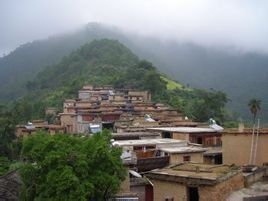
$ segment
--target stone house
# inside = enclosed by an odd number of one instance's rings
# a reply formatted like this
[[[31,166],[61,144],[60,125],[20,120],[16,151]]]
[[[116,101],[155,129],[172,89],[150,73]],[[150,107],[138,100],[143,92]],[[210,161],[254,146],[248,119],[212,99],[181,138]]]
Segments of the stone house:
[[[243,187],[244,185],[244,181],[242,173],[238,168],[234,166],[220,165],[208,165],[197,163],[184,163],[160,169],[156,169],[146,173],[146,177],[150,180],[153,185],[154,197],[154,201],[183,201],[181,200],[190,201],[225,201],[229,194],[234,191]]]
[[[222,142],[221,138],[222,136],[222,132],[214,129],[213,128],[193,127],[156,127],[154,128],[147,128],[148,131],[152,131],[155,132],[157,131],[161,133],[162,138],[167,138],[183,140],[189,141],[191,143],[199,144],[203,147],[208,148],[207,152],[209,152],[208,154],[204,153],[204,162],[211,164],[222,164]]]
[[[190,145],[186,142],[188,141],[171,139],[151,138],[153,139],[131,140],[118,140],[113,142],[114,146],[118,146],[123,148],[123,151],[127,151],[134,154],[137,159],[137,167],[136,165],[137,170],[141,172],[150,170],[156,168],[164,167],[171,164],[176,164],[185,161],[203,162],[203,153],[207,150],[199,146]]]

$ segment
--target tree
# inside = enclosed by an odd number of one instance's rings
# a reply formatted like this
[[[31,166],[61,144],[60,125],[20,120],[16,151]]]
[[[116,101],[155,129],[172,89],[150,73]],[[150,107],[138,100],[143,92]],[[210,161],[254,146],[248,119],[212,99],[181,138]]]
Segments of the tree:
[[[248,105],[250,109],[251,114],[252,112],[253,118],[253,122],[255,125],[256,117],[259,110],[260,112],[261,106],[260,108],[261,104],[261,100],[258,100],[254,98],[250,100],[248,104]]]
[[[106,131],[90,137],[76,137],[69,135],[59,134],[51,136],[43,132],[36,134],[23,141],[22,156],[26,162],[21,169],[20,173],[23,183],[21,198],[23,200],[88,200],[92,199],[97,200],[106,200],[118,191],[121,183],[124,179],[126,175],[126,171],[120,158],[121,154],[121,149],[111,147],[110,143],[111,135]]]
[[[11,112],[5,111],[8,109],[4,108],[6,107],[0,106],[0,156],[3,156],[10,157],[10,152],[9,145],[10,147],[12,142],[15,138],[15,124],[13,118],[13,116]]]
[[[0,176],[1,176],[7,173],[8,169],[9,171],[10,162],[7,157],[0,156]]]

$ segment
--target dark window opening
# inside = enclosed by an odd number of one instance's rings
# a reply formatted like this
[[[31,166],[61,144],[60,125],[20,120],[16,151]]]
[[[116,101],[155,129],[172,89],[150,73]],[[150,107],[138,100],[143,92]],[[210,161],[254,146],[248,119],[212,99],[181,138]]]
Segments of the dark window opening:
[[[114,129],[114,123],[103,123],[102,126],[103,129],[107,129],[113,131]]]
[[[183,156],[183,161],[186,162],[190,162],[191,160],[191,156]]]
[[[199,198],[198,187],[188,187],[188,201],[199,201]]]
[[[203,142],[202,137],[198,137],[197,140],[198,145],[199,144],[203,144]]]
[[[172,134],[169,132],[163,132],[162,135],[163,138],[172,138]]]
[[[214,163],[217,164],[222,164],[222,155],[217,155],[216,157],[215,155],[215,159]]]

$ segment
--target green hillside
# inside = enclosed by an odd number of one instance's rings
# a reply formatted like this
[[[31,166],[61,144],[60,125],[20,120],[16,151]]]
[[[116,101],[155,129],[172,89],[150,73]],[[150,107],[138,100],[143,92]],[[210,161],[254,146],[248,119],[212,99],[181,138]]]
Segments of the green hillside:
[[[187,88],[173,81],[158,71],[150,62],[140,59],[122,44],[115,40],[101,39],[103,40],[96,40],[83,46],[69,55],[65,57],[57,64],[48,67],[27,83],[28,93],[9,105],[0,105],[0,155],[16,160],[19,155],[20,142],[11,143],[15,137],[14,134],[15,125],[19,124],[23,124],[34,119],[46,119],[49,121],[53,120],[44,114],[45,108],[52,106],[57,107],[61,112],[64,99],[76,98],[78,90],[85,84],[102,85],[112,85],[116,88],[131,88],[143,90],[148,90],[152,93],[152,97],[154,101],[168,104],[179,110],[188,117],[196,121],[207,122],[210,117],[214,118],[221,124],[228,120],[228,116],[224,107],[227,101],[226,94],[218,91],[207,91]]]
[[[191,43],[179,43],[175,41],[161,41],[157,39],[148,37],[143,37],[126,33],[111,27],[94,23],[90,23],[78,31],[63,35],[51,37],[47,39],[28,43],[21,46],[8,55],[0,59],[0,101],[11,101],[26,94],[32,87],[31,83],[35,78],[38,73],[43,71],[46,67],[58,63],[63,57],[68,55],[86,43],[88,43],[95,39],[101,39],[106,38],[118,40],[132,50],[139,57],[150,61],[163,73],[167,74],[173,80],[178,80],[184,85],[196,88],[220,90],[226,92],[231,101],[227,105],[231,110],[237,113],[237,117],[250,120],[251,115],[247,105],[248,101],[252,98],[256,98],[262,100],[260,116],[263,123],[268,117],[267,109],[268,105],[268,94],[265,86],[268,86],[268,55],[257,53],[247,53],[238,51],[233,49],[219,48],[207,48]]]
[[[122,44],[114,40],[103,39],[97,40],[83,46],[79,49],[68,56],[63,58],[61,62],[55,65],[50,66],[38,74],[35,79],[27,83],[28,89],[28,94],[17,101],[15,105],[16,111],[22,110],[20,121],[26,121],[30,119],[44,117],[44,108],[50,106],[54,106],[61,109],[64,98],[75,98],[79,89],[84,85],[88,83],[96,85],[112,85],[116,88],[131,88],[143,90],[149,90],[152,94],[154,101],[170,104],[181,111],[190,118],[199,121],[206,121],[211,117],[215,117],[218,121],[223,122],[225,117],[224,112],[224,106],[227,101],[227,97],[224,93],[213,91],[195,90],[187,88],[163,76],[149,61],[141,60]]]

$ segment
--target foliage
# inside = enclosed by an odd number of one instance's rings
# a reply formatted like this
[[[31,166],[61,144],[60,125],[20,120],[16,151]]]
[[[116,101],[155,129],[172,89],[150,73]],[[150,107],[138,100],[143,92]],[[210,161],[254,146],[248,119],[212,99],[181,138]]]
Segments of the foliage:
[[[163,76],[159,77],[168,84],[166,86],[168,90],[183,89],[184,89],[184,86],[175,81],[172,80],[167,78],[168,77]]]
[[[73,200],[88,200],[95,197],[95,200],[104,200],[113,195],[119,190],[119,186],[126,176],[126,171],[120,158],[121,153],[121,149],[117,148],[112,148],[110,144],[111,135],[106,131],[90,137],[74,137],[70,135],[65,135],[61,134],[52,136],[46,133],[42,132],[25,139],[22,150],[22,156],[26,162],[21,168],[20,173],[23,183],[21,198],[23,200]]]
[[[14,132],[15,124],[14,118],[13,114],[9,111],[6,110],[8,110],[6,107],[2,106],[0,106],[0,156],[10,157],[11,153],[10,152],[10,147],[12,147],[12,142],[15,138]]]
[[[250,109],[251,114],[252,112],[253,118],[253,123],[255,124],[257,112],[260,111],[261,107],[261,100],[258,100],[254,98],[250,100],[248,104],[248,105]]]
[[[104,85],[112,85],[116,88],[131,88],[150,91],[152,94],[153,101],[166,103],[178,109],[191,118],[198,121],[206,121],[212,117],[221,122],[224,122],[224,106],[227,101],[226,95],[221,92],[190,89],[190,88],[177,87],[168,90],[167,88],[171,83],[173,87],[175,86],[181,86],[168,78],[159,73],[152,63],[144,60],[140,60],[128,49],[117,41],[104,39],[102,40],[96,40],[83,46],[79,49],[63,59],[59,64],[53,65],[40,72],[32,82],[35,87],[30,87],[29,92],[26,96],[17,101],[13,105],[13,110],[17,112],[16,122],[24,122],[38,118],[45,118],[44,111],[46,107],[56,107],[60,111],[62,108],[62,103],[65,98],[75,98],[79,89],[85,84]]]
[[[218,123],[222,124],[225,120],[225,105],[228,99],[225,93],[218,91],[207,91],[198,89],[186,90],[182,90],[176,89],[171,91],[167,91],[165,96],[166,102],[182,111],[187,117],[200,122],[206,122],[210,118],[215,119]]]
[[[119,40],[142,58],[148,59],[156,65],[162,73],[169,75],[172,79],[177,80],[186,85],[190,84],[191,86],[206,89],[213,87],[218,90],[225,91],[232,100],[228,105],[230,109],[240,114],[243,119],[250,119],[250,114],[247,107],[248,100],[253,96],[261,97],[263,110],[261,114],[264,120],[268,119],[268,108],[268,97],[266,87],[268,84],[267,74],[268,70],[267,66],[268,60],[267,54],[239,52],[230,49],[208,48],[189,43],[177,43],[173,41],[162,41],[152,38],[135,36],[121,32],[120,30],[99,24],[91,23],[75,32],[59,36],[51,37],[45,40],[36,41],[22,45],[8,55],[0,59],[0,100],[10,101],[22,96],[36,88],[34,80],[37,74],[50,66],[59,62],[62,58],[86,43],[90,43],[93,39],[101,39],[106,38]],[[78,61],[82,58],[76,54],[72,58]],[[73,82],[69,78],[66,83]]]
[[[4,175],[5,174],[6,174],[9,169],[10,163],[9,159],[6,157],[0,156],[0,176]]]

